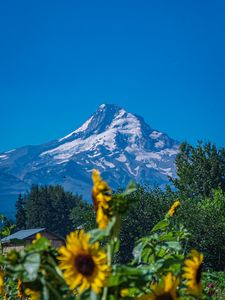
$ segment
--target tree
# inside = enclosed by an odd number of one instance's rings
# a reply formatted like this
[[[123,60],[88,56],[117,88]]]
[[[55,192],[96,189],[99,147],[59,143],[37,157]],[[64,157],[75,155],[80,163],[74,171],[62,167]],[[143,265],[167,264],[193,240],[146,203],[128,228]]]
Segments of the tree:
[[[2,214],[0,214],[0,224],[1,222],[0,231],[0,254],[3,254],[3,245],[1,239],[11,234],[11,231],[15,228],[15,224],[10,220]]]
[[[30,192],[27,195],[27,201],[25,206],[26,214],[26,218],[27,228],[34,228],[43,227],[43,221],[46,222],[49,220],[43,220],[42,215],[43,217],[43,207],[45,212],[46,206],[45,208],[42,204],[42,202],[40,188],[38,185],[33,185],[31,188]],[[47,203],[46,201],[46,205],[47,207]]]
[[[25,195],[23,198],[22,194],[19,194],[18,198],[15,205],[16,207],[16,228],[17,230],[21,230],[26,228],[26,220],[25,203]]]
[[[64,191],[63,187],[58,185],[56,186],[43,186],[33,185],[30,191],[27,196],[27,201],[25,205],[26,215],[26,222],[28,228],[32,228],[45,227],[51,231],[59,234],[64,236],[68,233],[74,229],[72,221],[70,220],[70,216],[71,210],[84,202],[80,195],[73,195],[72,193]]]
[[[182,143],[180,147],[179,152],[176,158],[177,178],[170,178],[176,188],[184,195],[189,198],[190,197],[200,196],[203,197],[212,197],[212,190],[215,189],[220,188],[225,192],[225,148],[218,150],[215,145],[209,142],[204,144],[203,145],[200,141],[197,146],[194,147],[187,143]]]
[[[96,227],[95,214],[93,206],[83,201],[82,202],[80,201],[72,210],[70,214],[70,219],[73,225],[73,229],[82,228],[86,230],[84,231],[88,231]]]
[[[144,187],[138,186],[137,190],[129,195],[128,198],[130,203],[134,203],[130,207],[127,213],[122,217],[121,236],[120,234],[121,242],[118,258],[119,261],[124,263],[130,261],[132,258],[132,251],[136,241],[143,236],[147,235],[155,224],[161,220],[167,212],[172,204],[176,198],[176,193],[172,191],[168,186],[164,191],[157,187],[153,188]]]
[[[83,202],[82,197],[79,195],[75,195],[70,192],[68,192],[64,191],[63,187],[59,186],[51,186],[49,187],[50,191],[50,200],[52,207],[52,215],[51,217],[54,221],[51,227],[54,232],[57,232],[64,236],[67,232],[68,233],[74,229],[73,225],[70,219],[70,214],[73,208],[77,206],[81,202]]]
[[[181,206],[177,214],[176,221],[183,223],[183,224],[191,234],[189,242],[187,251],[194,248],[197,249],[203,253],[205,257],[204,261],[204,265],[211,268],[215,270],[224,270],[225,266],[225,193],[221,189],[217,189],[212,191],[212,198],[196,199],[182,199]]]

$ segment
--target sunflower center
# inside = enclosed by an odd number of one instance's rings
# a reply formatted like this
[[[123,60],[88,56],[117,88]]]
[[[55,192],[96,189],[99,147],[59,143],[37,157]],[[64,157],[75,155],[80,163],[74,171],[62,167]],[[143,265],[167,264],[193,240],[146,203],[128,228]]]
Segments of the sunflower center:
[[[197,270],[196,275],[196,280],[197,284],[199,284],[201,280],[202,274],[202,269],[203,265],[201,264]]]
[[[79,254],[75,259],[75,266],[78,272],[82,274],[84,276],[91,276],[93,273],[95,268],[95,264],[91,256],[92,255],[86,254]]]
[[[154,299],[159,300],[173,300],[173,298],[171,294],[169,293],[165,293],[162,295],[156,296],[156,298]]]

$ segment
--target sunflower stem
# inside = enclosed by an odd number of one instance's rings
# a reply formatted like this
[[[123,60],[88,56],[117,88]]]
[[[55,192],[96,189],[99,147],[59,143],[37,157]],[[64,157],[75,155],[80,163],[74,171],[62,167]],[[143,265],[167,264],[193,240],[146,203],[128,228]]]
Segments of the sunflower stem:
[[[107,245],[107,250],[108,266],[112,267],[111,266],[112,262],[112,249],[111,238]],[[103,290],[102,300],[107,300],[108,291],[108,287],[105,287]]]
[[[116,220],[115,224],[112,229],[112,233],[109,241],[107,245],[107,249],[108,265],[110,267],[112,266],[113,258],[116,251],[118,247],[119,236],[121,221],[121,216],[118,214],[116,214]],[[103,293],[102,300],[107,300],[108,292],[108,287],[106,287],[103,289]]]

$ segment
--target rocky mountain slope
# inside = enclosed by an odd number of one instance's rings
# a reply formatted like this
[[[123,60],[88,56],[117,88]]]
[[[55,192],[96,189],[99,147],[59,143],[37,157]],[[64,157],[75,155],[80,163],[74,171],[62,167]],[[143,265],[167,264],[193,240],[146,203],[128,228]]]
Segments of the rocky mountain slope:
[[[141,117],[128,112],[122,108],[114,105],[107,105],[103,104],[98,109],[82,126],[66,136],[57,140],[52,141],[46,144],[35,146],[27,146],[20,148],[11,150],[0,154],[0,206],[2,211],[9,211],[14,209],[13,205],[19,192],[25,192],[33,184],[60,184],[64,186],[66,190],[82,194],[90,200],[91,180],[91,172],[93,168],[98,169],[113,188],[123,187],[132,179],[137,182],[142,183],[163,185],[168,182],[168,176],[175,176],[175,166],[174,161],[178,151],[179,143],[166,135],[166,134],[151,128]]]

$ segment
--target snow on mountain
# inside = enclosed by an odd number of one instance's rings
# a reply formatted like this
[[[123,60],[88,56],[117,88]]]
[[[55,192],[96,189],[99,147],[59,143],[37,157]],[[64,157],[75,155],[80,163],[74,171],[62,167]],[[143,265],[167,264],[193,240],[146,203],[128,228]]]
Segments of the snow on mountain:
[[[0,189],[0,198],[15,195],[19,192],[27,190],[31,184],[61,184],[68,190],[82,194],[86,197],[90,197],[91,181],[91,172],[93,168],[98,169],[113,188],[123,187],[132,179],[137,182],[142,183],[152,184],[156,183],[162,185],[168,182],[168,176],[175,176],[175,166],[174,161],[178,151],[179,143],[173,139],[169,138],[166,134],[153,129],[139,116],[128,112],[122,108],[114,105],[107,105],[103,104],[98,109],[82,126],[64,137],[42,145],[36,146],[27,146],[9,151],[0,154],[0,182],[3,189]],[[16,189],[12,185],[12,179],[8,181],[4,180],[10,176],[14,178]],[[3,201],[0,206],[4,206]]]

